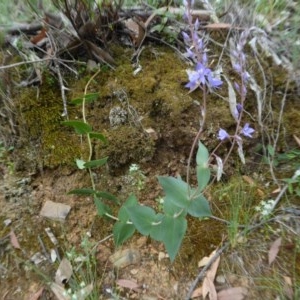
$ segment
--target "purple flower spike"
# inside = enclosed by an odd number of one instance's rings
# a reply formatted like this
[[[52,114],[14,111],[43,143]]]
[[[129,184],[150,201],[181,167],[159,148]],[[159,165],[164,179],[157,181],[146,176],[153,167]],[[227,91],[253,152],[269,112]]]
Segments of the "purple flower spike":
[[[246,123],[241,131],[241,132],[244,136],[252,138],[252,134],[256,131],[248,125],[250,124],[248,123]]]
[[[218,139],[222,141],[230,137],[229,134],[223,129],[221,127],[218,133]]]

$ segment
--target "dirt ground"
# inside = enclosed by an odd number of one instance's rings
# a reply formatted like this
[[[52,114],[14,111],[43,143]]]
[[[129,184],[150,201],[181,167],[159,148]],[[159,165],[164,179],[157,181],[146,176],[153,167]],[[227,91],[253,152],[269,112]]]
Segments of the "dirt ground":
[[[84,171],[77,170],[74,161],[79,155],[86,157],[86,149],[80,138],[60,123],[64,120],[60,115],[62,108],[55,81],[45,80],[45,85],[39,88],[39,98],[36,97],[37,88],[25,88],[16,95],[16,110],[18,123],[21,127],[18,132],[18,145],[7,159],[1,162],[0,177],[0,268],[1,282],[0,295],[2,300],[27,299],[56,299],[49,287],[49,283],[53,282],[58,263],[46,260],[32,267],[30,260],[35,253],[48,253],[55,248],[62,258],[74,247],[78,254],[82,252],[82,241],[88,240],[95,252],[96,288],[100,299],[185,299],[190,286],[201,269],[197,263],[227,241],[233,242],[222,255],[215,282],[217,291],[232,287],[241,287],[247,290],[243,299],[291,299],[300,293],[299,288],[300,260],[298,236],[300,231],[299,215],[294,211],[284,211],[288,207],[299,208],[299,197],[290,195],[285,197],[276,211],[277,219],[249,232],[243,239],[235,241],[226,224],[215,219],[207,220],[188,219],[189,228],[178,257],[172,265],[162,245],[138,234],[117,250],[111,237],[113,222],[98,216],[92,198],[67,195],[69,190],[90,186],[88,174]],[[109,156],[108,165],[93,173],[98,189],[114,194],[123,202],[133,192],[140,202],[160,210],[159,198],[163,196],[161,188],[158,184],[157,175],[181,176],[185,177],[188,155],[199,125],[199,104],[202,92],[188,94],[184,86],[187,80],[185,62],[168,48],[150,45],[141,56],[142,73],[135,76],[129,58],[129,49],[116,49],[119,66],[115,71],[102,72],[92,83],[89,92],[99,92],[99,100],[87,106],[87,118],[96,130],[102,132],[108,139],[107,146],[97,142],[93,147],[96,158]],[[246,222],[248,210],[255,221],[254,207],[261,201],[274,197],[272,193],[277,187],[272,180],[269,167],[261,161],[263,155],[258,146],[265,135],[251,118],[256,119],[256,104],[250,101],[254,94],[250,91],[246,109],[250,115],[249,119],[256,130],[255,137],[245,142],[246,164],[242,165],[235,153],[228,161],[222,181],[210,187],[206,192],[215,216],[228,220],[232,218],[232,201],[238,193],[240,199],[239,222]],[[218,143],[216,136],[219,126],[230,131],[235,127],[227,103],[213,94],[209,98],[207,125],[201,140],[211,151]],[[292,136],[300,133],[299,97],[293,87],[289,92],[283,122],[282,137],[276,151],[283,153],[297,146]],[[46,200],[69,205],[71,210],[64,222],[50,220],[41,216],[40,212]],[[276,122],[284,89],[284,82],[276,82],[277,93],[272,94],[272,118],[267,119],[266,126],[270,129]],[[71,84],[70,98],[80,97],[90,74],[84,74],[81,79]],[[280,251],[273,264],[268,265],[268,255],[271,245],[281,235],[282,241]],[[126,111],[126,119],[113,127],[109,115],[115,107]],[[129,256],[132,261],[118,269],[113,266],[112,255],[116,253]],[[278,176],[291,176],[293,168],[290,162],[279,166],[275,171]],[[138,164],[143,175],[140,182],[130,176],[129,168],[132,163]],[[70,119],[81,119],[81,109],[70,106]],[[49,227],[58,240],[58,245],[53,245],[45,231]],[[217,155],[225,155],[231,145],[225,145]],[[44,292],[39,298],[35,295],[42,287]],[[269,70],[266,75],[275,77],[274,70]],[[224,97],[228,91],[223,87],[220,92]],[[150,129],[153,134],[148,136],[144,131]],[[117,207],[113,207],[113,213],[117,213]],[[84,276],[78,275],[79,281]],[[195,299],[202,299],[195,294]]]

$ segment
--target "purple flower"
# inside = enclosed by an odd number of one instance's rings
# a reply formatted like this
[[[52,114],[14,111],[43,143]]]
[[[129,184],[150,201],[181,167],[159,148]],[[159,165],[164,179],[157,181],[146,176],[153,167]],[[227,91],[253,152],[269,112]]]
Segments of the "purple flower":
[[[234,112],[234,116],[236,120],[238,119],[241,112],[243,108],[242,104],[238,103],[237,104]]]
[[[181,32],[185,42],[189,42],[190,40],[190,36],[185,32],[183,31]]]
[[[222,141],[230,137],[229,134],[223,129],[221,127],[218,133],[218,139]]]
[[[190,90],[190,91],[194,91],[195,89],[201,85],[203,85],[207,84],[208,87],[213,88],[217,88],[221,86],[222,82],[221,80],[213,76],[213,74],[211,70],[203,65],[202,63],[198,62],[196,66],[195,70],[196,71],[188,70],[187,71],[189,78],[189,82],[184,86],[191,89]]]
[[[221,86],[223,82],[219,79],[217,78],[212,76],[212,72],[210,72],[207,77],[208,82],[208,86],[212,88],[217,88]]]
[[[241,132],[244,136],[252,138],[252,134],[256,131],[248,125],[250,124],[248,123],[246,123],[242,129]]]

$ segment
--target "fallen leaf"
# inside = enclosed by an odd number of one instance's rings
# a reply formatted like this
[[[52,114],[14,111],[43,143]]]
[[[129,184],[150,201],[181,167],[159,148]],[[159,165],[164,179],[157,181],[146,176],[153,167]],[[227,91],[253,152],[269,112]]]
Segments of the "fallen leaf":
[[[255,184],[254,180],[250,177],[246,175],[243,175],[242,177],[244,181],[250,185],[250,186],[254,186]]]
[[[16,236],[13,230],[12,232],[11,230],[10,235],[10,241],[13,247],[17,249],[21,249],[20,245]]]
[[[69,280],[72,275],[73,271],[71,263],[65,258],[63,258],[56,272],[55,277],[55,282],[58,284],[66,284]]]
[[[284,280],[285,284],[284,282],[284,288],[283,286],[284,293],[287,297],[287,298],[292,300],[293,298],[294,300],[294,292],[292,286],[292,282],[291,278],[287,276],[283,276]]]
[[[41,296],[44,290],[43,286],[41,289],[40,287],[40,290],[33,294],[30,298],[30,300],[38,300]]]
[[[71,300],[71,297],[62,286],[56,283],[52,282],[50,286],[50,288],[57,298],[59,300]]]
[[[216,252],[217,251],[213,251],[209,256],[206,256],[201,259],[198,263],[198,267],[200,268],[206,266],[207,264],[215,254]]]
[[[245,298],[246,295],[247,297],[248,291],[246,288],[242,287],[235,287],[233,288],[229,288],[221,291],[217,294],[218,298],[218,300],[241,300]]]
[[[202,290],[202,296],[204,300],[207,295],[209,295],[209,300],[217,300],[217,293],[215,288],[214,281],[219,264],[220,261],[220,257],[219,256],[211,266],[207,272],[205,277],[203,281]]]
[[[282,241],[281,237],[277,239],[276,239],[271,246],[269,251],[268,254],[268,261],[269,265],[271,265],[277,256],[277,255],[279,251],[279,249],[281,245],[281,241]]]
[[[116,281],[116,284],[122,287],[127,288],[131,290],[136,290],[140,287],[139,286],[135,281],[131,280],[124,279],[120,279]]]
[[[299,138],[295,135],[293,135],[293,136],[299,147],[300,147],[300,138]]]
[[[192,294],[191,298],[193,299],[194,298],[200,297],[202,294],[202,287],[198,287],[200,288],[195,289],[193,293]]]

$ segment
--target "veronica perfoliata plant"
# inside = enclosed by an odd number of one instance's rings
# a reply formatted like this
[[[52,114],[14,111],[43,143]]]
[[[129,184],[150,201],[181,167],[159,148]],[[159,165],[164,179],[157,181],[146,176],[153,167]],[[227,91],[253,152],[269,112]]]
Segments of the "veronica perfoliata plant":
[[[208,164],[209,158],[209,154],[205,146],[200,141],[196,159],[197,165],[196,170],[198,186],[192,187],[180,177],[159,176],[158,180],[163,189],[165,195],[163,201],[163,206],[162,213],[157,213],[150,207],[139,204],[135,196],[131,195],[119,210],[118,219],[113,228],[114,238],[116,245],[120,245],[126,240],[134,234],[135,230],[146,236],[149,236],[155,240],[162,242],[165,246],[171,260],[174,260],[180,248],[182,241],[187,229],[187,215],[199,218],[207,217],[211,216],[211,211],[207,200],[203,193],[210,179],[210,170]]]

